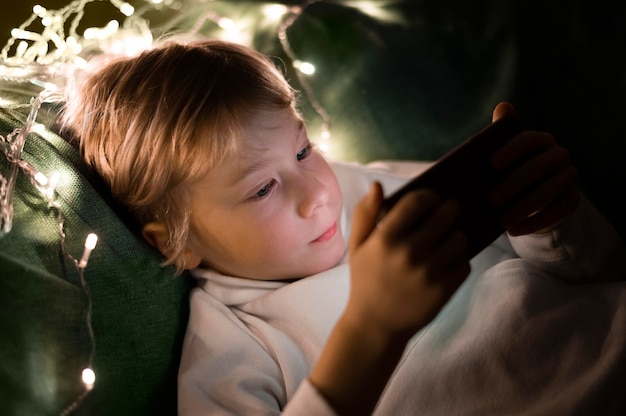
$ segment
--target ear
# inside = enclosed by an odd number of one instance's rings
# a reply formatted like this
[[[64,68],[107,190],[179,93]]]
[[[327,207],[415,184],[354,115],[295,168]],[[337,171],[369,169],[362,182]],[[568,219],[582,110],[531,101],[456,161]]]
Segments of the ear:
[[[142,235],[147,242],[155,248],[156,248],[162,255],[169,239],[169,234],[164,223],[160,222],[151,222],[146,224],[142,228]],[[183,268],[189,270],[197,267],[201,264],[202,259],[195,251],[187,246],[184,251],[183,256]]]

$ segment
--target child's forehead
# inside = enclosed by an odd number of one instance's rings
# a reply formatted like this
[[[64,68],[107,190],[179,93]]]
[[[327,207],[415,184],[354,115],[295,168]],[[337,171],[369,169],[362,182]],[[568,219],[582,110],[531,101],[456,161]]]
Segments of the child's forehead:
[[[301,118],[286,111],[276,112],[263,114],[259,114],[254,121],[244,128],[238,136],[236,147],[232,155],[234,158],[244,160],[251,157],[256,157],[265,152],[270,152],[275,149],[287,146],[290,147],[298,142],[302,133],[305,129],[305,124]]]
[[[248,121],[246,128],[243,130],[254,131],[259,129],[269,131],[285,129],[293,129],[298,131],[304,129],[304,123],[300,115],[291,109],[284,109],[276,111],[258,111],[253,114]]]
[[[250,123],[239,135],[236,146],[233,150],[216,169],[222,178],[228,177],[227,182],[233,184],[273,163],[276,158],[284,157],[284,153],[299,145],[305,126],[303,119],[286,112],[272,113],[266,116],[260,115],[255,123]]]

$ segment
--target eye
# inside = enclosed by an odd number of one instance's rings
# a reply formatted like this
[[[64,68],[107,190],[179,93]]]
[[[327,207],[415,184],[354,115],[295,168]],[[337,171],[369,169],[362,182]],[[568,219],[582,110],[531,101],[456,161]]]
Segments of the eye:
[[[275,184],[275,183],[274,179],[265,185],[254,194],[253,199],[261,199],[267,196],[271,191]]]
[[[297,153],[296,157],[298,161],[300,161],[308,157],[311,151],[312,151],[312,147],[311,143],[308,143],[305,148],[304,148],[299,152]]]

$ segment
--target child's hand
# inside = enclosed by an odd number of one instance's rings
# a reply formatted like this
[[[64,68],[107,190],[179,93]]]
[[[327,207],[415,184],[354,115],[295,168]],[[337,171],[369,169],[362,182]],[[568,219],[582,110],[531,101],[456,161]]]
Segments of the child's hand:
[[[349,249],[352,280],[351,295],[346,313],[388,336],[402,335],[408,337],[432,320],[469,273],[469,263],[465,256],[466,242],[464,235],[453,227],[459,213],[459,206],[454,200],[441,201],[438,195],[428,190],[414,191],[403,197],[377,226],[376,219],[383,197],[380,185],[376,183],[372,187],[367,197],[360,202],[355,211]]]
[[[408,193],[389,211],[377,226],[376,220],[383,198],[380,184],[374,184],[366,198],[360,201],[355,210],[349,246],[351,274],[350,296],[345,310],[333,329],[323,350],[309,377],[310,381],[338,414],[364,415],[371,414],[388,380],[401,357],[410,336],[432,320],[469,273],[469,263],[465,255],[467,243],[462,233],[453,227],[459,212],[458,204],[451,201],[442,202],[433,191],[423,190]]]
[[[552,136],[546,132],[524,131],[515,137],[492,157],[492,165],[497,172],[506,172],[505,176],[492,191],[491,202],[502,211],[502,222],[507,231],[512,235],[549,232],[555,228],[576,209],[580,196],[575,168],[571,164],[568,151],[558,145]],[[514,114],[514,108],[509,103],[500,103],[493,112],[493,121],[501,117]]]

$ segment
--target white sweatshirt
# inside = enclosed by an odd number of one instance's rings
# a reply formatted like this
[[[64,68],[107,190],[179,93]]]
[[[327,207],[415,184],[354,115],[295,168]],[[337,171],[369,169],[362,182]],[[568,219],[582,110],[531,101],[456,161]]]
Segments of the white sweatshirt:
[[[376,415],[482,415],[625,414],[626,358],[626,252],[617,234],[584,199],[578,211],[553,234],[508,238],[505,234],[472,260],[472,272],[456,294],[431,324],[414,336],[378,404]],[[346,303],[349,291],[349,267],[347,263],[293,283],[251,280],[221,275],[210,270],[194,270],[199,285],[191,292],[191,310],[179,372],[179,415],[334,415],[331,408],[306,379]],[[372,180],[379,180],[388,192],[398,187],[411,175],[424,168],[426,164],[383,163],[372,166],[333,163],[344,197],[343,232],[347,235],[354,205],[366,192]],[[615,283],[573,284],[597,279],[623,280]]]

